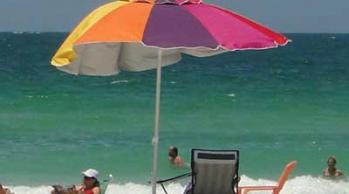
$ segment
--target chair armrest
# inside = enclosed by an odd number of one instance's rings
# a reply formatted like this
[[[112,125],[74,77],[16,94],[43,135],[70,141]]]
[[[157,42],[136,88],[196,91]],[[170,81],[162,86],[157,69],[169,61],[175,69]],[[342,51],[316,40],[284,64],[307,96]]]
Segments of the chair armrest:
[[[269,190],[273,191],[279,187],[277,186],[241,186],[241,187],[239,186],[238,190],[238,194],[245,194],[251,191],[258,191]]]
[[[168,193],[165,188],[164,183],[174,181],[178,179],[184,178],[192,175],[192,172],[188,172],[190,173],[186,173],[181,175],[176,176],[172,178],[162,180],[158,180],[156,183],[161,185],[162,188],[165,193],[165,194],[169,194]]]
[[[192,173],[190,172],[188,173],[187,173],[173,177],[168,179],[159,180],[155,183],[161,184],[167,182],[173,181],[179,179],[187,177],[192,175]]]

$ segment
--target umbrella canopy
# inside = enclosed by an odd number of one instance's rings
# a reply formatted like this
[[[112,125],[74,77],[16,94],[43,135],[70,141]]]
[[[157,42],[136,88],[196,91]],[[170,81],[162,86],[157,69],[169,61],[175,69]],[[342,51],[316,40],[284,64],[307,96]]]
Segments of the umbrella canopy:
[[[212,55],[226,51],[253,49],[265,49],[287,44],[289,40],[282,35],[274,32],[265,27],[237,14],[219,7],[194,0],[190,1],[186,0],[158,0],[154,1],[148,0],[140,1],[116,1],[99,7],[85,18],[73,31],[52,59],[52,64],[64,71],[75,74],[100,75],[110,75],[118,73],[120,70],[141,71],[157,67],[157,48],[163,48],[163,66],[178,62],[181,58],[181,53],[202,57]]]
[[[54,56],[51,63],[62,71],[74,74],[97,75],[103,76],[116,74],[121,70],[140,71],[157,68],[154,136],[152,140],[153,148],[152,193],[156,194],[158,140],[160,111],[161,67],[179,62],[182,53],[194,56],[203,57],[217,54],[228,51],[272,48],[282,45],[286,45],[289,41],[286,37],[240,15],[216,6],[203,3],[199,0],[137,0],[135,1],[117,1],[101,6],[90,14],[74,29]]]

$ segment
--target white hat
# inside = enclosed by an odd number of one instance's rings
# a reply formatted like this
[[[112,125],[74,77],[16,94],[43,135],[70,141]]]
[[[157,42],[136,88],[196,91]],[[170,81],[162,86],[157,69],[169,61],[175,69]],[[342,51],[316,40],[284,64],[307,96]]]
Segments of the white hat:
[[[94,169],[87,169],[87,170],[82,172],[83,175],[87,177],[93,178],[97,178],[98,174],[98,171]]]

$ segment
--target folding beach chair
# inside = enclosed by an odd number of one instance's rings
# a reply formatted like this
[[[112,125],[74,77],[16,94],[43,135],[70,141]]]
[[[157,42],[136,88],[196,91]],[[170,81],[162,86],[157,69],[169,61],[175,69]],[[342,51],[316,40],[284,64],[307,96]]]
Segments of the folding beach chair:
[[[272,191],[273,194],[279,194],[287,180],[289,175],[297,165],[297,161],[292,161],[285,166],[283,171],[282,174],[281,174],[277,184],[272,186],[243,186],[238,188],[239,194],[246,194],[251,191]]]
[[[193,174],[192,176],[191,191],[188,191],[188,193],[197,194],[236,194],[238,187],[238,178],[239,156],[239,150],[214,150],[192,149],[192,161],[191,165]]]
[[[239,150],[212,150],[196,149],[192,149],[191,156],[191,166],[192,172],[169,179],[160,181],[158,181],[161,185],[166,194],[167,192],[162,184],[165,182],[172,181],[176,179],[181,178],[192,175],[191,183],[189,183],[185,191],[186,194],[237,194],[238,186],[238,177],[239,155]]]

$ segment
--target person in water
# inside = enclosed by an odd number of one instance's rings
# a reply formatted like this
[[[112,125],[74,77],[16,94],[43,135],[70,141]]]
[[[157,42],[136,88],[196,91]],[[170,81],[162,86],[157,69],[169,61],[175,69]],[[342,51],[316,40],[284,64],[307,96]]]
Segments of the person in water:
[[[99,194],[101,193],[100,184],[97,178],[98,176],[98,171],[94,169],[87,169],[86,171],[82,172],[83,178],[83,184],[79,187],[77,187],[78,194]]]
[[[340,170],[336,168],[336,164],[337,162],[335,157],[334,156],[330,156],[327,161],[327,163],[328,167],[324,169],[323,174],[323,176],[328,177],[338,177],[343,176],[343,174]]]
[[[177,167],[181,167],[185,164],[184,163],[180,156],[178,152],[178,148],[174,146],[170,146],[168,154],[170,163]]]

